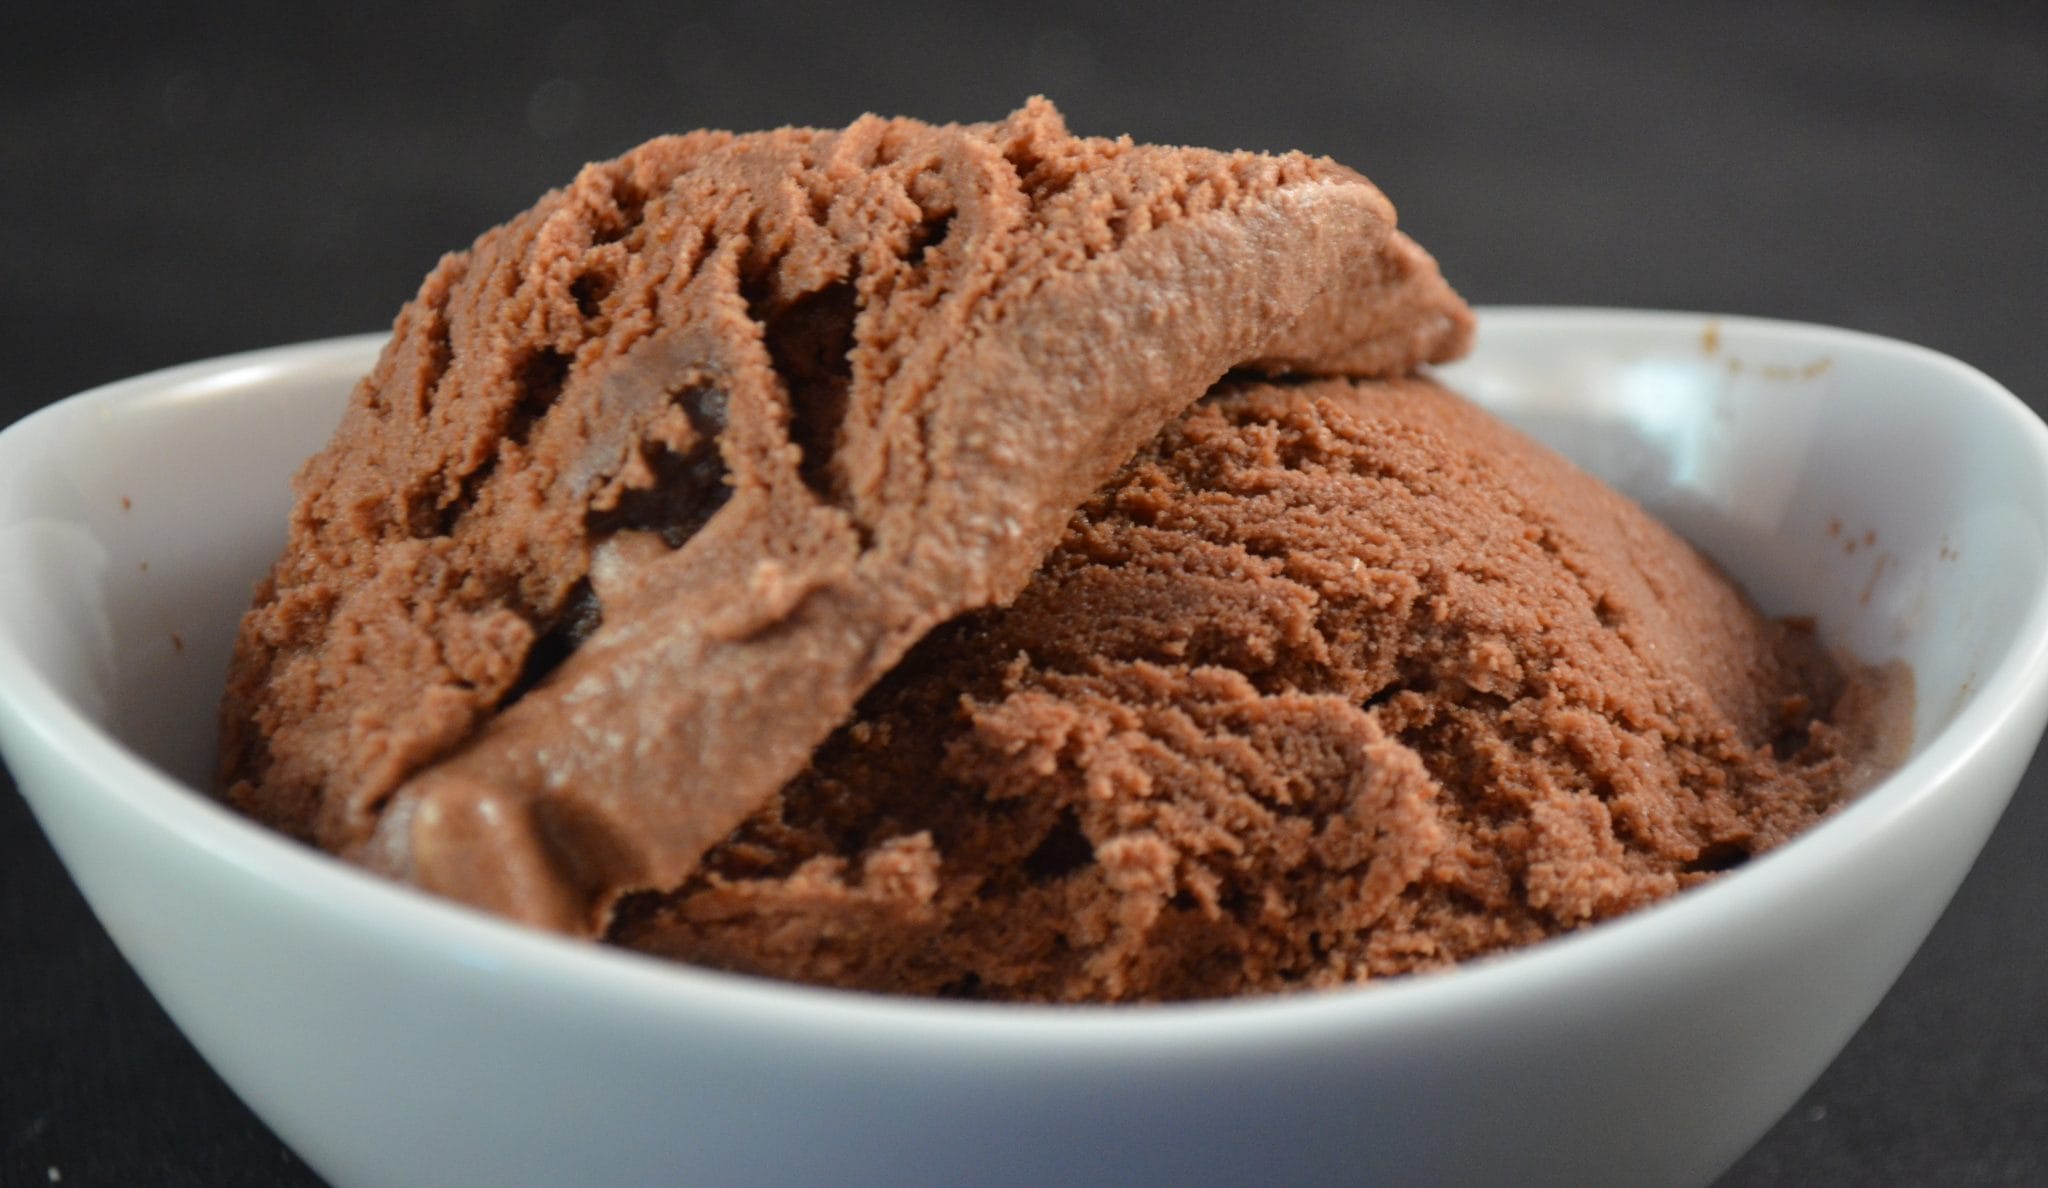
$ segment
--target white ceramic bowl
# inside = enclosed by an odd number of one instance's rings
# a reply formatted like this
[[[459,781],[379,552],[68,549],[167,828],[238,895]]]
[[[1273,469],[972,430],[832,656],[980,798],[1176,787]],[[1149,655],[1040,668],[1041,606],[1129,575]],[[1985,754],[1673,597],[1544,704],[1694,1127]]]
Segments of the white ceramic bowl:
[[[355,337],[201,363],[108,386],[37,414],[0,435],[0,743],[23,792],[102,922],[167,1010],[230,1084],[315,1168],[339,1184],[916,1183],[1699,1183],[1729,1164],[1808,1086],[1875,1005],[1949,899],[2016,784],[2048,711],[2048,432],[2014,397],[1974,370],[1919,348],[1836,329],[1690,315],[1506,308],[1484,312],[1478,353],[1447,378],[1630,491],[1716,554],[1772,612],[1817,612],[1827,636],[1871,659],[1903,656],[1918,672],[1917,746],[1905,767],[1820,828],[1720,881],[1628,919],[1450,973],[1336,993],[1165,1008],[1022,1008],[864,997],[721,975],[531,933],[380,881],[258,829],[206,799],[215,699],[237,612],[280,543],[289,472],[323,440],[378,340]]]

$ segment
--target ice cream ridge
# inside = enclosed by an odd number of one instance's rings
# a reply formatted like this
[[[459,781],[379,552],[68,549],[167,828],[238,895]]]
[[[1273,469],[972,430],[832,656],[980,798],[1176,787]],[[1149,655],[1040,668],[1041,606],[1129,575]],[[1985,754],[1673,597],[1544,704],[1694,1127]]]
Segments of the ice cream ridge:
[[[865,990],[1013,1000],[1138,1002],[1326,986],[1434,967],[1579,928],[1709,878],[1823,817],[1874,770],[1884,678],[1828,659],[1804,627],[1765,620],[1711,564],[1626,500],[1426,378],[1469,346],[1473,317],[1367,179],[1330,161],[1073,137],[1045,100],[992,124],[940,125],[866,117],[845,129],[662,137],[582,174],[430,273],[328,445],[299,472],[287,546],[243,620],[222,708],[221,791],[241,811],[354,862],[518,921],[729,969]]]

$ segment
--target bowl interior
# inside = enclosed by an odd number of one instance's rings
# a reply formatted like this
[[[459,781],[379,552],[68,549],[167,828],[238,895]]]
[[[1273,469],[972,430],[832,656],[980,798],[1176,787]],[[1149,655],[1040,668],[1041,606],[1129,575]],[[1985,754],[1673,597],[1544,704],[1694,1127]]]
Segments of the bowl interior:
[[[1543,310],[1491,311],[1474,356],[1441,372],[1446,381],[1636,499],[1717,561],[1769,614],[1813,616],[1826,643],[1868,663],[1903,659],[1914,674],[1913,754],[1924,750],[2011,654],[2043,598],[2044,485],[2042,425],[2016,401],[1975,370],[1921,348],[1843,330],[1749,319]]]
[[[1978,373],[1928,351],[1848,332],[1752,320],[1582,311],[1488,310],[1474,356],[1441,372],[1444,380],[1635,497],[1723,564],[1769,613],[1815,615],[1828,642],[1868,661],[1904,659],[1916,673],[1915,750],[1953,720],[2015,643],[2045,584],[2040,426]],[[0,446],[0,627],[43,680],[81,713],[176,779],[203,788],[211,778],[215,704],[239,613],[281,544],[291,473],[330,433],[353,382],[369,367],[381,340],[367,335],[202,363],[114,385],[30,418]]]
[[[71,707],[163,771],[197,789],[211,786],[216,731],[213,719],[240,614],[283,544],[292,473],[332,433],[348,393],[373,359],[382,339],[361,336],[199,363],[126,381],[45,410],[11,429],[0,443],[0,632]]]

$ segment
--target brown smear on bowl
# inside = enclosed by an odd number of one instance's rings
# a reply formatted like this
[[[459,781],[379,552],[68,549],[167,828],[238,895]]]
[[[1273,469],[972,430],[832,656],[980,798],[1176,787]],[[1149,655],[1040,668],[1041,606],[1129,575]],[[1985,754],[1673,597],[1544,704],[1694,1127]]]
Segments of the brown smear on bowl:
[[[1833,356],[1817,356],[1802,364],[1754,364],[1731,354],[1725,361],[1725,366],[1731,377],[1753,371],[1763,379],[1776,382],[1802,382],[1819,378],[1834,366]],[[1701,354],[1709,356],[1718,355],[1724,348],[1719,320],[1709,320],[1702,329],[1699,342]]]

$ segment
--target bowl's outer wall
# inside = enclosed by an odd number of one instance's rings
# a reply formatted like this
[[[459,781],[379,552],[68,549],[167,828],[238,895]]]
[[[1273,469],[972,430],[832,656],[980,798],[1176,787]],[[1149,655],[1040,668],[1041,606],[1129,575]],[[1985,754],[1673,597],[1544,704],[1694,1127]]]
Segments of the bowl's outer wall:
[[[106,798],[78,794],[77,771],[40,736],[8,737],[8,754],[52,838],[117,943],[215,1068],[316,1168],[339,1184],[667,1182],[679,1166],[697,1183],[800,1182],[912,1183],[1029,1182],[1273,1183],[1273,1175],[1362,1182],[1636,1184],[1700,1182],[1738,1155],[1817,1075],[1895,977],[1965,871],[2030,751],[2026,738],[2001,744],[1943,796],[1958,807],[1890,832],[1863,857],[1878,876],[1823,888],[1773,914],[1768,929],[1725,928],[1668,939],[1614,972],[1545,980],[1491,1003],[1412,1013],[1397,1028],[1315,1020],[1216,1046],[1073,1034],[994,1044],[894,1020],[824,1019],[793,1027],[774,1008],[721,999],[681,1013],[665,1002],[580,1000],[528,965],[390,932],[376,917],[328,912],[317,887],[280,887],[261,873],[177,844]],[[2038,732],[2039,697],[2024,711]]]
[[[923,1006],[752,984],[526,935],[381,885],[274,839],[163,781],[43,694],[0,688],[0,744],[38,818],[123,953],[226,1080],[321,1173],[340,1184],[639,1182],[872,1182],[1346,1182],[1701,1183],[1732,1160],[1816,1077],[1894,979],[1970,865],[2039,737],[2048,701],[2035,667],[1997,706],[1935,693],[1930,705],[1983,727],[1971,744],[1923,749],[1914,788],[1884,787],[1832,824],[1716,887],[1583,936],[1440,979],[1312,999],[1151,1011],[1016,1012]],[[160,507],[230,537],[222,518],[276,516],[282,492],[209,513],[199,478],[281,439],[317,441],[370,347],[361,341],[258,365],[192,370],[162,421],[128,444],[139,459],[184,421],[234,416],[234,449],[213,423],[133,477],[132,505],[115,514],[89,467],[29,498],[0,477],[0,571],[25,548],[72,559],[0,582],[5,639],[160,764],[188,778],[205,778],[206,750],[190,723],[207,718],[228,631],[217,611],[240,602],[276,531],[237,520],[243,543],[181,561],[170,525],[130,523]],[[2043,481],[2031,429],[2007,435],[2019,474],[1992,474],[2020,505],[1986,533],[2042,539]],[[2016,641],[2016,605],[1997,584],[2025,580],[1964,555],[1969,582],[1987,592],[1976,628]],[[1534,350],[1561,332],[1536,313],[1489,315],[1489,339]],[[1898,584],[1859,605],[1849,636],[1907,609]],[[1623,321],[1649,352],[1678,350],[1677,325]],[[160,548],[145,586],[134,563],[144,545]],[[1967,630],[1938,617],[1908,624],[1916,631]],[[1910,584],[1918,562],[1905,558],[1889,581]],[[215,613],[182,620],[181,597]]]

